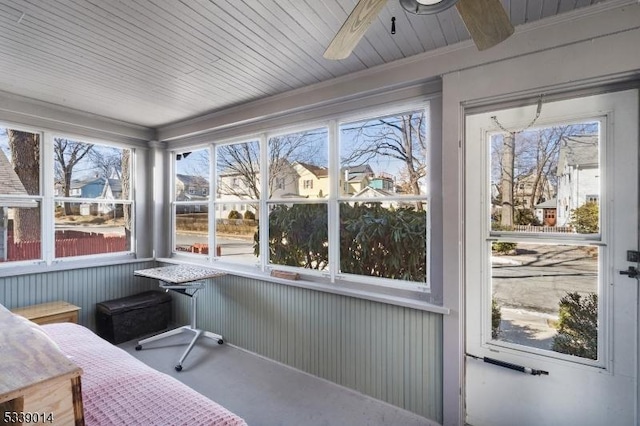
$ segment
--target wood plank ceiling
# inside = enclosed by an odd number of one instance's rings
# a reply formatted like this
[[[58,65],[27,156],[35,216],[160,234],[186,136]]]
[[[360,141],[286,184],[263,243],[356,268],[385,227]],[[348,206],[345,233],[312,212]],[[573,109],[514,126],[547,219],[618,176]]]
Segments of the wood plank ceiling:
[[[143,126],[156,127],[327,80],[343,75],[468,40],[469,36],[455,8],[430,16],[417,16],[405,13],[396,0],[390,0],[350,57],[342,61],[327,61],[321,55],[354,6],[357,0],[51,0],[0,0],[0,90]],[[501,0],[515,26],[590,5],[598,0]],[[389,31],[392,17],[396,18],[397,32],[392,36]]]

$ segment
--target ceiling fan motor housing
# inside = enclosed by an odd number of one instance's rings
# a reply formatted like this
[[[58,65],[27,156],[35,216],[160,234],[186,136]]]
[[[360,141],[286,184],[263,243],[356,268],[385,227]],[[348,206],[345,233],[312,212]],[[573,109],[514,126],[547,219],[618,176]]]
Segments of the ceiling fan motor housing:
[[[431,2],[433,1],[427,2],[433,4],[426,4],[418,0],[399,0],[402,7],[407,11],[414,14],[421,15],[435,14],[443,11],[455,5],[458,0],[442,0],[436,3]]]

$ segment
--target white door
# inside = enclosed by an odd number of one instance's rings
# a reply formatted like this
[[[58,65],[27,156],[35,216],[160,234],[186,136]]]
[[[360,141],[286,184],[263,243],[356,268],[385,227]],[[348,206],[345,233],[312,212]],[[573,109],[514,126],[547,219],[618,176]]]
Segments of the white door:
[[[523,425],[637,425],[637,309],[638,281],[620,273],[638,266],[633,251],[638,251],[638,90],[623,91],[467,115],[465,130],[465,190],[466,422],[472,426]]]

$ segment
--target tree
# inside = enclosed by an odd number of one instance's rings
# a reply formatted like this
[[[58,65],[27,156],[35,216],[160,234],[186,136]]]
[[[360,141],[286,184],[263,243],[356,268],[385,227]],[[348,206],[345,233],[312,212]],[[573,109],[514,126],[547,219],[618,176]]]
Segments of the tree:
[[[416,112],[397,116],[362,122],[356,127],[348,129],[354,136],[353,149],[341,159],[342,164],[353,166],[366,164],[373,159],[377,157],[389,158],[401,162],[403,166],[398,175],[402,180],[397,184],[407,193],[417,195],[421,193],[420,180],[427,175],[426,154],[427,149],[426,124],[425,112]]]
[[[54,152],[56,163],[56,176],[58,180],[63,186],[63,193],[66,198],[70,196],[73,168],[95,147],[91,144],[78,142],[63,138],[54,138]],[[70,203],[65,203],[65,215],[72,215]]]
[[[38,134],[8,129],[7,133],[12,160],[14,170],[20,179],[25,189],[29,195],[38,195],[40,192],[40,138]],[[14,218],[14,241],[39,241],[41,237],[40,232],[40,209],[36,208],[21,208],[15,209]]]
[[[286,186],[295,182],[296,176],[292,168],[293,162],[299,162],[313,164],[322,163],[323,154],[321,150],[325,146],[326,132],[309,131],[271,137],[268,142],[269,167],[267,176],[268,182],[269,198],[281,186]],[[218,183],[218,193],[222,195],[230,195],[243,199],[260,199],[260,147],[258,141],[224,145],[217,148],[217,167],[220,174],[227,179],[220,179]],[[233,183],[235,179],[239,181],[235,184]]]
[[[514,202],[513,197],[514,175],[515,169],[514,165],[515,159],[515,133],[510,133],[504,136],[504,144],[501,161],[502,170],[501,179],[501,198],[502,202],[501,217],[501,224],[503,228],[510,228],[514,223]]]
[[[125,149],[103,147],[91,149],[88,153],[88,157],[93,167],[97,172],[99,176],[105,179],[113,178],[122,179],[124,159],[124,151],[128,151]]]
[[[260,197],[260,186],[259,182],[260,166],[260,151],[258,142],[247,142],[236,144],[224,145],[217,147],[217,170],[226,177],[230,177],[230,181],[226,179],[219,179],[217,190],[220,195],[232,195],[242,199],[254,199],[258,200]],[[233,185],[233,179],[240,179],[241,184]]]
[[[599,207],[597,202],[588,202],[571,211],[571,220],[570,224],[574,227],[577,233],[587,234],[592,233],[599,233]]]
[[[590,293],[586,295],[581,295],[576,292],[572,292],[565,295],[559,302],[559,310],[558,333],[554,338],[552,347],[554,351],[596,360],[597,359],[598,313],[598,296],[594,293]]]
[[[580,136],[593,134],[597,129],[597,123],[582,123],[568,125],[528,129],[511,133],[504,133],[494,136],[491,141],[492,159],[492,186],[496,191],[492,194],[493,202],[498,202],[502,205],[501,223],[504,229],[518,222],[517,217],[526,217],[516,211],[516,198],[528,197],[528,208],[523,208],[533,213],[534,206],[543,200],[551,198],[557,189],[557,171],[560,149],[566,142]],[[525,182],[527,187],[527,193],[522,193],[517,197],[515,192],[517,184]]]

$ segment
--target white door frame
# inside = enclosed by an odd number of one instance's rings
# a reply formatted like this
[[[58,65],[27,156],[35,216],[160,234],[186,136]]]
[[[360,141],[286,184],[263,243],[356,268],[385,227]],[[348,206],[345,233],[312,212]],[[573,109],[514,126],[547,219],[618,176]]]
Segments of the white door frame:
[[[467,358],[467,406],[472,417],[467,420],[481,424],[511,424],[514,415],[522,424],[565,424],[573,419],[579,424],[603,424],[609,419],[620,424],[634,424],[637,353],[636,339],[623,336],[626,330],[636,330],[636,303],[638,283],[616,274],[628,266],[625,259],[626,249],[636,249],[637,239],[634,233],[637,227],[636,197],[637,193],[638,113],[638,90],[633,90],[551,102],[544,107],[538,125],[542,127],[602,117],[607,117],[602,128],[600,176],[606,177],[601,193],[602,237],[590,243],[601,247],[600,299],[599,356],[598,362],[531,348],[523,352],[523,346],[491,340],[488,286],[491,281],[486,239],[488,232],[488,132],[502,132],[491,120],[494,111],[472,115],[467,118],[468,143],[464,170],[470,173],[466,198],[470,201],[466,218],[466,239],[470,256],[464,260],[468,266],[465,296],[469,298],[466,314],[470,315],[467,324],[467,352],[472,355],[549,371],[551,375],[537,379]],[[509,128],[523,128],[535,114],[536,104],[524,108],[520,107],[497,113],[503,120],[515,120]],[[522,235],[515,240],[536,242],[569,241],[580,244],[590,244],[578,235],[566,235],[550,239],[545,235]],[[632,186],[634,195],[629,198],[627,189],[628,176],[620,172],[626,170],[634,171]],[[580,408],[578,396],[587,404]],[[529,395],[524,400],[512,395]],[[485,211],[477,211],[483,205]],[[482,252],[483,256],[473,255]]]
[[[635,61],[615,61],[616,66],[612,67],[613,61],[602,62],[601,51],[619,51],[621,58],[631,58],[620,49],[620,44],[613,38],[605,37],[591,42],[587,45],[569,45],[443,75],[442,175],[443,219],[443,305],[451,309],[451,314],[443,317],[443,403],[444,425],[464,425],[464,336],[464,276],[463,253],[464,226],[463,219],[464,208],[463,197],[464,175],[463,158],[464,124],[465,108],[474,106],[530,97],[534,98],[541,93],[547,94],[549,98],[556,94],[581,90],[597,92],[596,87],[624,82],[634,81],[633,71],[640,68],[640,57],[635,56]],[[551,61],[555,64],[551,73],[547,68]]]

